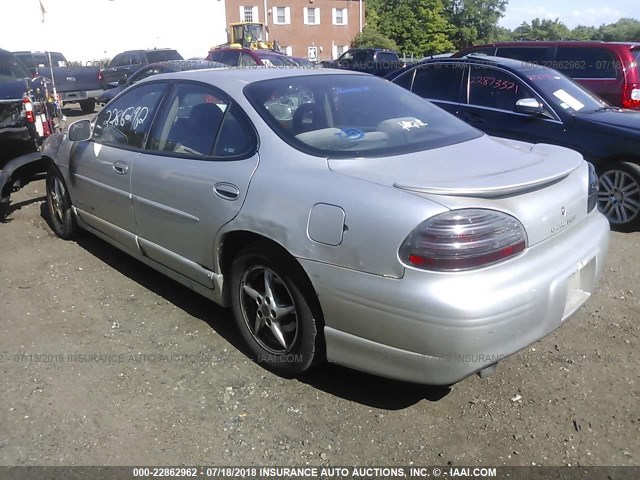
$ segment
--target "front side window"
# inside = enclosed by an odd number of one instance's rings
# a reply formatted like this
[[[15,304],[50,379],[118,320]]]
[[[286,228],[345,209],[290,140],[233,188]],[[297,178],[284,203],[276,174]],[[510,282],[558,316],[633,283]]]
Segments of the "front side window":
[[[464,70],[460,64],[439,64],[435,65],[429,65],[416,68],[416,73],[413,82],[412,92],[424,98],[454,102],[459,101],[460,87]]]
[[[570,114],[579,113],[592,112],[603,108],[607,106],[606,102],[598,98],[566,76],[560,73],[550,69],[544,69],[534,68],[520,72],[527,77],[536,90],[542,93],[551,106],[558,111],[564,111]]]
[[[479,106],[493,108],[508,111],[514,111],[517,101],[526,98],[535,98],[535,95],[530,88],[525,85],[515,77],[501,70],[493,69],[485,67],[472,66],[470,70],[469,93],[469,104]]]
[[[409,92],[380,78],[351,75],[311,75],[261,81],[250,84],[245,89],[245,94],[254,107],[268,124],[282,139],[300,150],[316,155],[336,158],[391,155],[425,150],[469,140],[481,136],[480,132],[426,101],[421,100]]]
[[[147,150],[164,152],[188,158],[202,159],[213,156],[222,157],[235,157],[248,153],[255,144],[255,136],[241,113],[224,94],[206,86],[185,83],[177,86],[167,102],[162,117],[156,124],[149,138]]]
[[[165,89],[165,83],[152,83],[139,86],[129,91],[113,101],[98,114],[94,130],[93,139],[97,143],[130,149],[137,149],[142,147],[146,135],[150,128],[154,116]]]
[[[156,51],[149,51],[145,54],[149,63],[155,63],[175,61],[183,60],[183,58],[177,51],[173,50],[160,50]]]

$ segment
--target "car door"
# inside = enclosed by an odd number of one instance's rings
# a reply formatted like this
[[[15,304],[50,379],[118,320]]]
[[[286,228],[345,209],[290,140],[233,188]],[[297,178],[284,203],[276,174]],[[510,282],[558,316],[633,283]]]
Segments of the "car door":
[[[122,78],[119,73],[119,68],[123,66],[127,54],[123,53],[115,56],[112,60],[107,68],[103,69],[102,73],[103,75],[103,84],[107,85],[111,83],[116,83]]]
[[[209,288],[214,289],[211,272],[214,265],[214,240],[219,229],[238,214],[243,204],[252,175],[258,165],[257,136],[252,125],[242,110],[223,92],[208,85],[190,82],[180,82],[175,84],[149,137],[145,151],[137,158],[132,179],[133,202],[141,249],[146,256]]]
[[[468,70],[465,82],[467,89],[466,102],[461,103],[459,117],[463,120],[490,135],[494,136],[514,139],[534,143],[555,143],[552,139],[562,136],[565,131],[564,125],[538,94],[514,74],[498,67],[493,67],[485,64],[476,66],[472,64]],[[516,112],[516,105],[517,101],[530,98],[534,99],[545,106],[545,116],[537,116]]]
[[[432,102],[450,113],[457,115],[459,110],[463,73],[465,68],[464,64],[458,63],[437,63],[435,64],[426,64],[416,67],[395,79],[394,83],[398,84],[418,95]]]
[[[131,175],[136,158],[150,129],[150,125],[166,88],[165,83],[151,83],[135,87],[111,103],[100,112],[95,121],[92,140],[74,145],[70,160],[71,196],[82,220],[130,249],[137,250],[135,239],[136,229],[131,193]]]

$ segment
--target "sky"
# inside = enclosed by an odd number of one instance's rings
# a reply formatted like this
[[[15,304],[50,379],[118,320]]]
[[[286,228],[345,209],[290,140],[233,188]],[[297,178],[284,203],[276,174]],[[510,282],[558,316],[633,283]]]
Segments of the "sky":
[[[176,2],[165,0],[41,0],[47,13],[43,24],[38,0],[0,0],[2,27],[0,31],[0,47],[7,50],[60,51],[71,61],[87,61],[111,58],[121,51],[133,49],[161,47],[175,48],[186,58],[205,56],[211,46],[226,42],[224,0],[180,0]],[[640,18],[640,0],[537,0],[528,0],[509,0],[505,17],[499,22],[502,26],[513,28],[536,17],[553,19],[558,18],[571,28],[581,24],[598,26],[603,23],[612,23],[623,17]],[[278,0],[267,0],[270,6]]]
[[[529,22],[536,17],[554,20],[558,18],[571,29],[579,25],[589,25],[599,26],[604,23],[613,23],[622,18],[633,18],[640,19],[640,0],[634,0],[533,0],[509,0],[505,17],[501,20],[500,25],[511,29],[518,27],[524,21]]]

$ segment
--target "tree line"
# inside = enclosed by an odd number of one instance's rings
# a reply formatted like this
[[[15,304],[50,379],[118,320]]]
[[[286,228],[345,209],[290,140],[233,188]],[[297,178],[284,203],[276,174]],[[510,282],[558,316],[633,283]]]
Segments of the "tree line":
[[[499,26],[498,22],[504,15],[509,0],[368,0],[366,8],[366,24],[362,33],[357,35],[351,47],[371,48],[376,47],[397,50],[406,55],[422,56],[456,51],[469,46],[500,41],[541,40],[571,40],[640,41],[640,21],[626,17],[614,23],[598,27],[590,26],[580,26],[570,29],[558,19],[553,20],[536,18],[529,23],[525,22],[513,30]]]

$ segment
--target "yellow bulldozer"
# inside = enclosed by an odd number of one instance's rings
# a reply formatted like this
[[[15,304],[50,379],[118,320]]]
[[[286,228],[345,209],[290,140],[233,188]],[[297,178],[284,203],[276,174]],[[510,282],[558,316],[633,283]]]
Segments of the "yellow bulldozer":
[[[267,41],[266,28],[264,24],[260,22],[239,22],[230,24],[227,30],[228,40],[227,44],[219,45],[212,48],[213,49],[226,47],[235,48],[266,49],[272,50],[274,46],[272,42]]]

